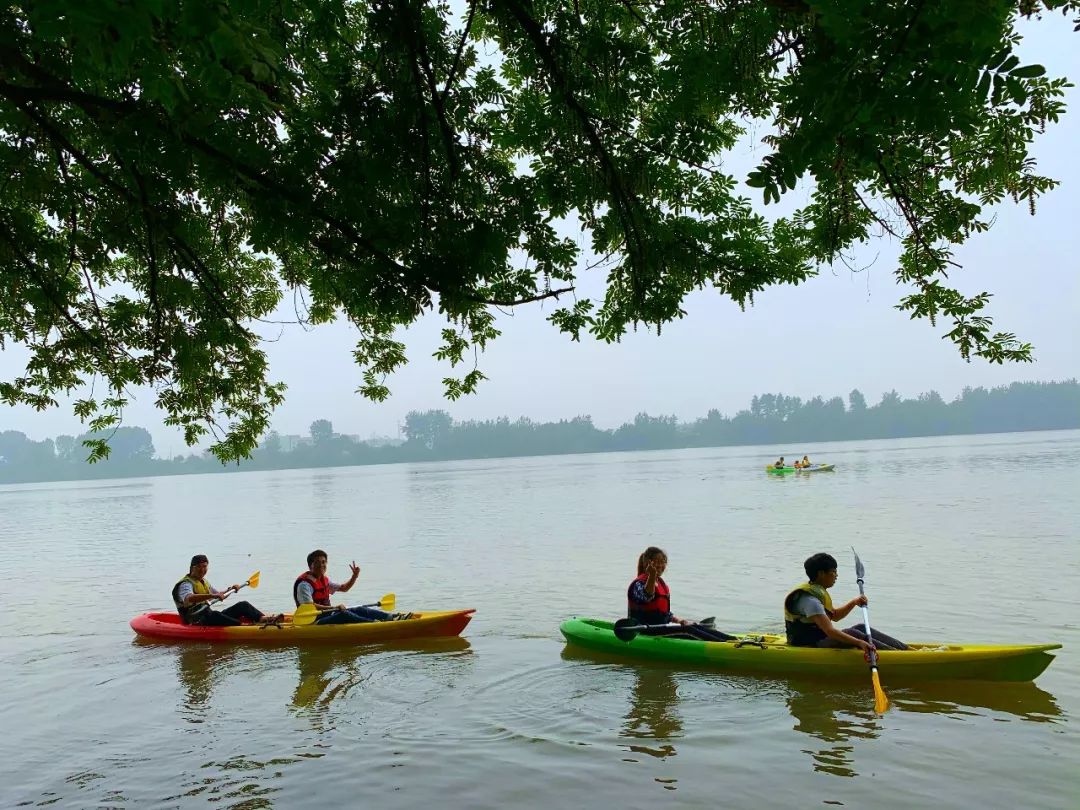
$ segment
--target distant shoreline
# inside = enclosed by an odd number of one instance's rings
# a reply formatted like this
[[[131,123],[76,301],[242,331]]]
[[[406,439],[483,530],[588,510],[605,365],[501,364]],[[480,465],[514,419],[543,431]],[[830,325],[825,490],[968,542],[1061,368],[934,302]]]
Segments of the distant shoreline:
[[[217,464],[204,469],[164,469],[122,472],[116,470],[110,462],[100,462],[95,465],[87,464],[83,471],[102,471],[101,475],[89,474],[19,480],[0,479],[0,486],[46,483],[65,483],[83,481],[102,481],[199,475],[209,475],[303,470],[336,469],[349,467],[388,466],[403,464],[427,464],[463,461],[499,460],[564,456],[603,455],[639,452],[659,452],[694,449],[718,449],[732,447],[774,446],[778,443],[745,442],[736,444],[714,445],[697,445],[676,447],[565,451],[508,455],[468,456],[403,460],[395,459],[288,466],[268,466],[252,464],[230,465]],[[877,436],[836,439],[805,440],[801,444],[844,443],[966,436],[1012,435],[1076,430],[1080,429],[1079,424],[1074,427],[1052,427],[1011,430],[960,432],[881,437]],[[171,465],[170,461],[154,459],[154,464]],[[799,443],[785,441],[785,445]],[[769,462],[763,457],[763,464]]]

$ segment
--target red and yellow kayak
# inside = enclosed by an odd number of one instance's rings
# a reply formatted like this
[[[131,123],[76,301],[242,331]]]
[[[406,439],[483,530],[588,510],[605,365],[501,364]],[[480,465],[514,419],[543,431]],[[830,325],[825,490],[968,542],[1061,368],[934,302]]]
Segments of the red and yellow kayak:
[[[355,645],[408,639],[459,636],[470,621],[476,609],[416,612],[408,620],[330,625],[293,625],[289,614],[281,625],[260,626],[208,627],[183,624],[175,612],[154,612],[141,614],[130,621],[130,626],[139,636],[155,640],[289,645],[304,644],[322,644]]]

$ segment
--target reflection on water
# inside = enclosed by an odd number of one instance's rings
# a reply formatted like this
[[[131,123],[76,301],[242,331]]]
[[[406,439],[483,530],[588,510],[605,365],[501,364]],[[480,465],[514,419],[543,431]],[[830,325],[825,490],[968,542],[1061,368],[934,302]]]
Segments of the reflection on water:
[[[165,797],[165,802],[177,802],[185,805],[191,803],[181,801],[198,797],[205,803],[218,805],[236,810],[267,810],[276,806],[272,799],[283,788],[274,782],[282,775],[280,769],[295,762],[294,758],[278,757],[260,759],[245,755],[238,755],[228,760],[207,762],[201,766],[202,772],[198,777],[186,779],[186,789],[178,795]]]
[[[167,644],[135,636],[131,644],[138,646],[157,648],[166,654],[171,653],[175,654],[177,677],[183,688],[179,712],[185,721],[198,724],[203,722],[211,707],[211,699],[215,687],[232,668],[237,648],[231,645],[199,644]]]
[[[362,685],[369,677],[364,668],[366,658],[383,663],[387,658],[402,653],[420,654],[462,652],[470,649],[469,641],[460,637],[447,638],[420,639],[362,647],[307,646],[297,648],[297,684],[293,693],[292,708],[308,717],[316,731],[330,730],[328,709],[336,701],[343,699],[355,688]]]
[[[826,745],[811,749],[801,749],[813,759],[814,770],[849,777],[857,775],[851,766],[855,742],[859,740],[872,739],[878,736],[879,723],[873,711],[872,702],[866,698],[866,690],[833,691],[811,684],[803,686],[794,686],[787,699],[788,707],[795,721],[794,730],[810,735]]]
[[[889,696],[895,706],[904,711],[945,714],[958,717],[971,716],[987,716],[991,713],[1004,714],[1023,721],[1051,723],[1061,722],[1062,712],[1055,697],[1032,682],[1018,683],[997,683],[969,682],[965,683],[928,684],[918,687],[890,692]],[[1008,721],[1010,717],[996,719]]]
[[[669,741],[682,735],[682,722],[676,709],[678,686],[671,670],[643,667],[635,667],[634,672],[634,681],[631,691],[631,705],[620,735],[626,738],[637,741],[628,746],[630,751],[662,759],[676,755],[675,746]]]
[[[590,662],[602,666],[602,671],[617,678],[620,673],[630,676],[630,705],[619,732],[629,751],[663,760],[676,756],[675,740],[694,737],[695,729],[685,730],[687,712],[693,718],[693,683],[726,683],[742,695],[749,686],[757,699],[770,694],[783,697],[795,724],[790,728],[812,739],[800,738],[799,750],[808,755],[815,771],[848,778],[858,775],[854,762],[860,745],[887,736],[888,718],[879,718],[874,712],[871,686],[846,681],[841,683],[733,675],[708,668],[691,666],[667,667],[661,664],[639,664],[614,654],[582,649],[569,645],[562,650],[562,660]],[[1065,723],[1066,717],[1055,696],[1032,683],[948,682],[886,689],[892,705],[891,713],[912,712],[961,719],[989,719],[996,722]],[[691,698],[680,700],[679,685],[690,686]],[[598,685],[607,679],[593,678]]]
[[[298,647],[297,652],[298,681],[292,697],[292,707],[299,712],[308,713],[313,726],[318,731],[332,730],[332,726],[326,726],[327,709],[334,700],[345,696],[353,687],[362,683],[366,679],[360,668],[361,660],[354,648],[314,647]]]
[[[861,689],[846,686],[839,690],[818,683],[793,682],[786,702],[795,722],[793,729],[815,738],[826,745],[804,750],[813,760],[814,770],[847,777],[857,776],[852,761],[856,745],[861,740],[872,740],[879,736],[882,724],[873,711],[869,685]],[[1035,722],[1057,722],[1062,713],[1054,696],[1030,682],[1020,683],[957,682],[932,684],[888,691],[893,711],[940,714],[952,717],[986,717],[995,714],[1009,715],[1012,719]],[[995,717],[1007,722],[1010,717]]]

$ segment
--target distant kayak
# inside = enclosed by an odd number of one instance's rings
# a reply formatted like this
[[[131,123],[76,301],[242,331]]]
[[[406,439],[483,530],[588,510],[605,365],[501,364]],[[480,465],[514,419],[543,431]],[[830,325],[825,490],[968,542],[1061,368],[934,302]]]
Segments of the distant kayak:
[[[750,674],[790,676],[865,677],[868,670],[862,652],[856,649],[835,649],[787,646],[785,637],[776,635],[742,636],[732,642],[712,642],[656,636],[637,635],[630,641],[621,641],[615,636],[613,623],[595,619],[575,618],[562,623],[560,629],[568,643],[584,648],[642,660],[658,660]],[[913,644],[908,651],[883,651],[879,653],[882,680],[914,682],[961,680],[1006,681],[1031,681],[1043,672],[1055,658],[1048,651],[1059,649],[1061,644],[1011,645]]]
[[[813,472],[832,471],[836,468],[834,464],[815,464],[805,467],[785,466],[779,469],[773,465],[766,465],[766,471],[771,474],[808,473]]]
[[[324,625],[311,624],[294,625],[289,621],[265,627],[250,625],[227,627],[208,627],[196,625],[184,625],[176,613],[144,613],[132,619],[130,625],[137,634],[146,638],[168,641],[225,642],[265,645],[325,644],[354,645],[406,639],[458,636],[470,622],[475,609],[451,611],[434,611],[416,612],[411,619],[395,621]]]

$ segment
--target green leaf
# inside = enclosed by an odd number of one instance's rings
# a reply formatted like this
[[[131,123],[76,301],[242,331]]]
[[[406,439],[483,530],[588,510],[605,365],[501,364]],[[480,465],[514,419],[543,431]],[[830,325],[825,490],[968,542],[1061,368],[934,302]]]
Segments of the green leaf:
[[[1027,79],[1039,77],[1045,75],[1046,69],[1041,65],[1034,64],[1016,68],[1010,71],[1010,77],[1018,79]]]

